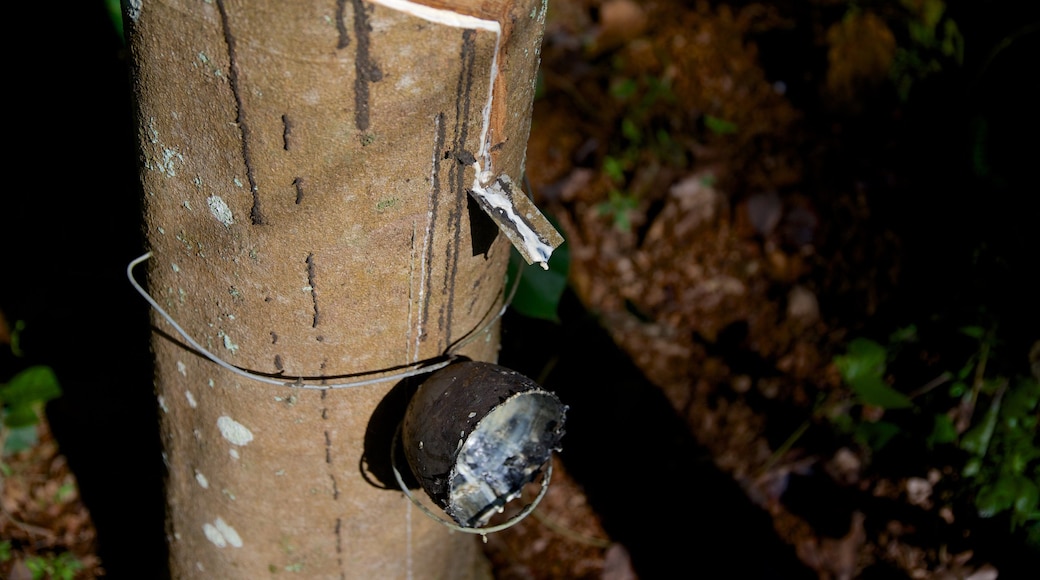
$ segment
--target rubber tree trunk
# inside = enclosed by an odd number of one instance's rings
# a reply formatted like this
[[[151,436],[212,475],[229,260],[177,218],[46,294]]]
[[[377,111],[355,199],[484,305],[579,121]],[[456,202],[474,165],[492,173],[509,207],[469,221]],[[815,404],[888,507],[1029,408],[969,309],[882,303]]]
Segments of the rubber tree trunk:
[[[398,0],[168,0],[152,2],[130,0],[125,6],[139,127],[150,293],[193,338],[224,361],[252,372],[343,383],[343,376],[410,364],[442,354],[459,338],[479,327],[502,293],[509,243],[468,197],[479,169],[520,182],[545,13],[543,0],[428,0],[429,7]],[[355,388],[320,391],[265,384],[230,372],[183,346],[168,322],[156,314],[153,345],[168,481],[168,532],[173,577],[258,578],[295,571],[309,578],[473,577],[480,559],[476,536],[454,533],[424,517],[373,464],[385,464],[397,415],[372,417],[397,381]],[[473,359],[494,360],[498,330],[492,329],[462,350]]]

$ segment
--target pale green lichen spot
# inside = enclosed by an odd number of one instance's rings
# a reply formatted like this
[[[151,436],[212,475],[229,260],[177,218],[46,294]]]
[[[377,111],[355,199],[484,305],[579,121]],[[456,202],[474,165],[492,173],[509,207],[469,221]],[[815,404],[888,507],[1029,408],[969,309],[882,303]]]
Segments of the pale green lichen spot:
[[[218,547],[223,548],[229,545],[236,548],[242,547],[243,543],[241,538],[235,529],[225,522],[222,518],[218,517],[212,524],[207,522],[203,524],[203,530],[206,538]]]
[[[219,196],[215,195],[207,198],[207,204],[212,215],[225,226],[228,227],[234,223],[232,212],[228,204]]]
[[[253,434],[248,428],[226,415],[223,415],[217,419],[217,425],[223,437],[231,443],[240,446],[244,446],[253,440]]]

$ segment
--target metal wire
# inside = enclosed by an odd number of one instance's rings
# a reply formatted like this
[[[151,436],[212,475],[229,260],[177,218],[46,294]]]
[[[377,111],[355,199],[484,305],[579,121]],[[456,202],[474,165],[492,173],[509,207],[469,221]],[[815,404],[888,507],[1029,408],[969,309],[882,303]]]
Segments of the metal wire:
[[[474,340],[502,317],[508,308],[516,291],[522,272],[522,267],[518,270],[512,286],[504,296],[502,307],[489,319],[486,319],[493,309],[484,315],[486,321],[454,343],[450,345],[442,357],[420,361],[403,366],[409,370],[391,372],[397,368],[367,371],[356,374],[361,375],[368,375],[386,372],[391,374],[385,374],[375,377],[328,384],[305,382],[319,379],[303,377],[291,377],[285,378],[266,375],[228,363],[204,347],[190,336],[158,303],[136,280],[133,273],[135,267],[151,258],[153,252],[148,252],[128,263],[126,273],[131,285],[150,305],[161,317],[165,319],[195,352],[234,374],[266,384],[297,389],[318,390],[333,390],[366,386],[393,380],[398,380],[432,372],[448,366],[458,358],[457,351]]]

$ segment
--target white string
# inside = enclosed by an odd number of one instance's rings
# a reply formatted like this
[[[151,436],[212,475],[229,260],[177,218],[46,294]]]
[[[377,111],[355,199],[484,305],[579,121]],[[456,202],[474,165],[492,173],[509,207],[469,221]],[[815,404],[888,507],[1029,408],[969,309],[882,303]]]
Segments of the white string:
[[[448,359],[425,366],[368,379],[363,379],[331,384],[321,384],[305,383],[303,377],[299,377],[292,381],[261,375],[228,363],[205,348],[188,334],[135,279],[133,271],[136,266],[152,257],[151,251],[129,262],[126,270],[127,276],[132,286],[176,331],[191,347],[211,361],[234,374],[263,383],[290,388],[317,390],[330,390],[359,387],[426,374],[445,367],[455,361],[454,353],[474,340],[481,334],[489,329],[507,310],[518,285],[520,275],[519,271],[511,289],[501,308],[485,325],[479,326],[472,332],[450,346],[446,353]]]

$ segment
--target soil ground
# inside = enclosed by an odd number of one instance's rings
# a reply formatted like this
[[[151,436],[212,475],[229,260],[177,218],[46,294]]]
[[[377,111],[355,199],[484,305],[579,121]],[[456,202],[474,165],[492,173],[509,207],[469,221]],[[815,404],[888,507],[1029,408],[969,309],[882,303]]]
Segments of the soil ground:
[[[959,325],[980,324],[1001,329],[1003,366],[988,372],[1038,376],[1036,252],[1040,206],[1016,160],[1025,160],[1011,135],[980,137],[979,127],[1036,127],[1036,111],[1026,103],[1038,96],[1017,69],[1040,46],[1035,29],[991,11],[940,3],[946,34],[955,27],[963,34],[964,54],[925,47],[918,32],[923,4],[853,6],[842,2],[654,2],[558,0],[543,52],[543,94],[537,104],[527,167],[536,200],[562,224],[570,251],[570,293],[561,310],[563,337],[550,325],[512,320],[506,325],[505,356],[559,392],[574,408],[574,431],[559,457],[579,485],[571,502],[591,505],[607,535],[583,525],[584,533],[617,541],[625,550],[600,547],[603,567],[588,575],[591,546],[579,551],[565,577],[613,576],[626,562],[639,577],[667,577],[679,570],[749,577],[1008,578],[1035,575],[1039,549],[1003,518],[979,518],[962,472],[966,456],[953,446],[933,443],[935,416],[945,414],[963,441],[973,412],[953,398],[949,373],[980,348],[957,330]],[[883,341],[900,328],[913,328],[913,338],[894,356],[885,381],[915,399],[913,412],[858,404],[834,361],[857,336]],[[515,577],[559,577],[539,562],[562,563],[526,531],[491,544],[493,554],[522,555],[529,568],[505,558]],[[891,447],[862,434],[881,425],[899,425]],[[645,377],[661,397],[655,404],[643,387],[635,376]],[[971,163],[1007,155],[1000,169]],[[613,363],[626,358],[639,370],[629,375]],[[612,339],[596,341],[596,327]]]

